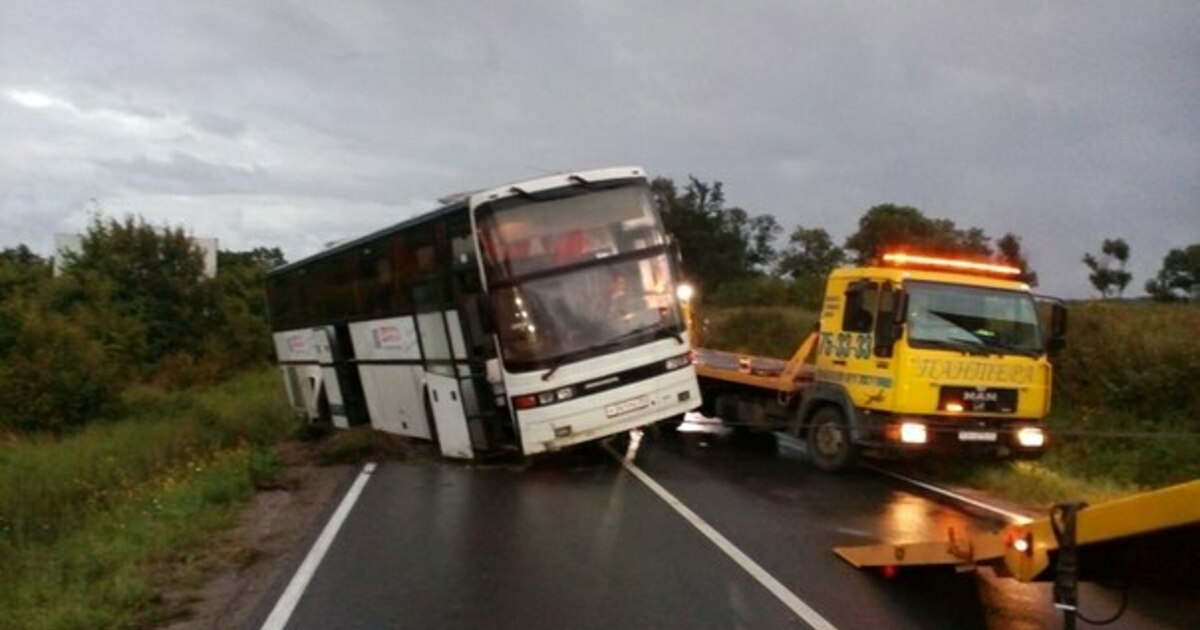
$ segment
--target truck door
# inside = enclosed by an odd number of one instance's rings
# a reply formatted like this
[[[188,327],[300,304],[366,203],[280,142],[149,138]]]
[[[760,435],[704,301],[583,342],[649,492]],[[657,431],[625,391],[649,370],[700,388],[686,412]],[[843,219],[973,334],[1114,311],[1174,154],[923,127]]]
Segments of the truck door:
[[[885,334],[878,334],[890,326],[894,316],[894,295],[889,284],[872,279],[862,279],[850,283],[847,288],[841,328],[830,349],[834,355],[831,362],[834,367],[842,370],[842,382],[858,408],[884,409],[891,401],[892,379],[890,373],[890,345]],[[877,339],[887,345],[876,345]]]

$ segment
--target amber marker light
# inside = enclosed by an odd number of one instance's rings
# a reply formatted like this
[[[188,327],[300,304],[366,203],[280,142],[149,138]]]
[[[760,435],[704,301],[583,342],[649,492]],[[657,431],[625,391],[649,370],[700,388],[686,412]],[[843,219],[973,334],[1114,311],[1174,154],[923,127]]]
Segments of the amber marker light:
[[[901,253],[885,253],[882,258],[883,262],[899,266],[915,266],[948,269],[952,270],[1010,276],[1018,276],[1023,272],[1017,267],[980,262]]]

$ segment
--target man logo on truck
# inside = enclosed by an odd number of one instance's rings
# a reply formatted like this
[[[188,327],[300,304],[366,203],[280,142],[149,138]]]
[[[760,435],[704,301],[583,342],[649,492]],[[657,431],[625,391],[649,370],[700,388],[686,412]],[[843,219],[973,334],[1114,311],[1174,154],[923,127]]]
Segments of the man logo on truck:
[[[979,403],[994,402],[998,402],[999,398],[998,393],[993,391],[968,391],[963,393],[963,398],[965,402]]]

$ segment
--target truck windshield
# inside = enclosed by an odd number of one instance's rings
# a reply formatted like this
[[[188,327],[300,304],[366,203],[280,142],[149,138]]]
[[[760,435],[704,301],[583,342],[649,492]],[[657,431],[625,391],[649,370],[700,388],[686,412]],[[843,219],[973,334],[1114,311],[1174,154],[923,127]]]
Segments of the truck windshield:
[[[498,331],[507,367],[519,371],[547,368],[565,360],[580,359],[651,340],[656,334],[678,334],[682,327],[664,234],[648,188],[642,183],[612,187],[578,186],[554,194],[512,198],[481,207],[477,216],[480,243]]]
[[[1024,292],[928,282],[911,281],[904,284],[908,295],[908,330],[909,344],[914,347],[946,347],[956,349],[976,348],[988,352],[1039,355],[1043,349],[1039,325],[1032,296]]]

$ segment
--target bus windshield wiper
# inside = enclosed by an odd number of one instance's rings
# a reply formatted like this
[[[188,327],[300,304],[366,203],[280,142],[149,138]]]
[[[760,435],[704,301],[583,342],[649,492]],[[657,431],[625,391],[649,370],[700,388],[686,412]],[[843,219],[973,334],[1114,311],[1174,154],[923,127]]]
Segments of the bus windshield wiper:
[[[579,355],[579,352],[570,352],[557,356],[551,363],[546,373],[542,375],[541,380],[548,381],[555,372],[568,360]]]

